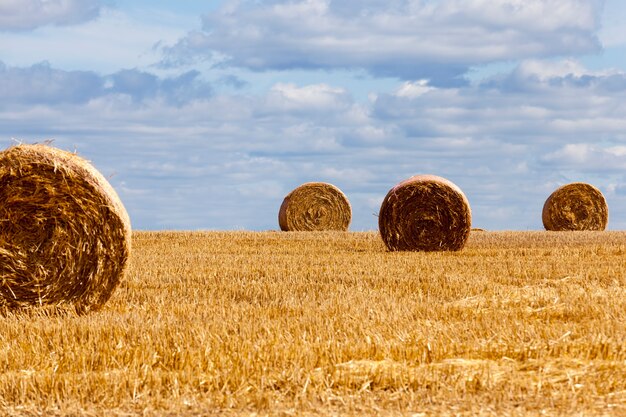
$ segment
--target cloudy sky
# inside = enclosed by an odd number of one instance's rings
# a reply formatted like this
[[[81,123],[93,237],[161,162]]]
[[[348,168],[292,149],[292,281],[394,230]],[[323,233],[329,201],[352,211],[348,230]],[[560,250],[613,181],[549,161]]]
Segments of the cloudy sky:
[[[610,205],[610,229],[626,229],[626,5],[618,0],[189,0],[0,0],[0,137],[2,147],[53,139],[55,145],[89,158],[117,189],[137,229],[276,229],[278,209],[285,194],[305,181],[328,181],[343,189],[353,205],[352,230],[374,230],[381,201],[391,186],[412,175],[426,173],[444,176],[463,188],[472,206],[475,227],[515,230],[541,229],[541,209],[547,196],[559,185],[582,180],[600,187]]]

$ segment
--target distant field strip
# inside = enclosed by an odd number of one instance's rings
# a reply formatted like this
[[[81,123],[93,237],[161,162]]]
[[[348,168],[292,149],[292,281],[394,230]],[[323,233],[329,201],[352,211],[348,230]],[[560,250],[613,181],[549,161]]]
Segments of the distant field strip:
[[[129,274],[100,312],[83,316],[35,312],[0,316],[0,415],[153,415],[244,414],[252,412],[281,415],[490,415],[626,415],[626,232],[473,232],[463,252],[388,252],[375,232],[134,232]]]

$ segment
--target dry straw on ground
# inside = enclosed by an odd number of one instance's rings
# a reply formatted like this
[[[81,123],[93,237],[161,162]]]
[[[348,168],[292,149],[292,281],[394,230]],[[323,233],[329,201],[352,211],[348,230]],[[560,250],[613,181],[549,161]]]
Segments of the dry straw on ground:
[[[312,182],[303,184],[292,191],[286,196],[279,210],[279,224],[282,231],[318,231],[335,230],[344,231],[348,230],[351,220],[351,207],[349,201],[340,189],[331,184],[320,182]]]
[[[162,416],[384,416],[626,416],[626,231],[548,233],[544,231],[471,233],[463,252],[446,253],[388,252],[377,232],[314,233],[133,231],[133,248],[127,275],[101,313],[86,318],[41,316],[38,309],[25,321],[21,314],[0,317],[0,416],[53,416],[57,417]]]
[[[469,236],[471,228],[471,210],[467,199],[459,187],[448,180],[437,176],[429,175],[418,175],[401,182],[389,191],[382,204],[379,216],[379,228],[382,238],[389,250],[439,251],[450,250],[459,250],[463,248]]]
[[[545,229],[551,231],[579,231],[584,230],[601,231],[606,229],[608,222],[608,207],[605,199],[602,193],[592,185],[584,183],[572,183],[561,187],[556,190],[549,196],[544,205],[542,214],[542,218]]]
[[[107,301],[124,273],[131,247],[131,229],[129,217],[117,194],[103,176],[87,161],[74,154],[45,145],[17,145],[0,153],[0,307],[12,309],[33,306],[67,306],[82,312],[98,309]]]

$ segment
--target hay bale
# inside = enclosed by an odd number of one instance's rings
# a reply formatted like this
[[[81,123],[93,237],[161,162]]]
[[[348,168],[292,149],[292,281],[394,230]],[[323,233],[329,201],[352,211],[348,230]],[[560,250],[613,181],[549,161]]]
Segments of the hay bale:
[[[340,189],[331,184],[320,182],[312,182],[303,184],[292,191],[285,197],[279,211],[279,224],[282,231],[322,231],[333,230],[344,231],[348,230],[351,220],[352,213],[349,201]]]
[[[96,310],[106,302],[124,274],[131,247],[131,229],[129,217],[117,194],[103,176],[87,161],[74,154],[45,145],[17,145],[0,152],[0,307],[12,309],[33,306],[67,306],[81,312]]]
[[[602,193],[595,187],[589,184],[583,183],[572,183],[567,185],[560,187],[550,195],[543,206],[542,217],[543,224],[546,230],[553,231],[580,231],[584,230],[597,231],[605,230],[608,224],[608,207],[605,199]]]
[[[394,251],[455,251],[463,248],[469,236],[471,229],[471,213],[470,206],[466,197],[459,187],[448,180],[437,176],[429,175],[418,175],[401,182],[391,189],[386,196],[381,206],[379,217],[379,228],[381,236],[388,249]]]

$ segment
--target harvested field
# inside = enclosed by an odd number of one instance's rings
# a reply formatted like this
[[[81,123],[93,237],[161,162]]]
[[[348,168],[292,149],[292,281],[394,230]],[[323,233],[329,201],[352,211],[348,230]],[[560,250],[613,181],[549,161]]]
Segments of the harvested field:
[[[83,316],[31,312],[9,313],[0,318],[0,415],[148,415],[406,415],[626,415],[626,232],[472,232],[463,252],[388,252],[377,232],[256,232],[133,232],[133,251],[127,276],[101,311]]]

